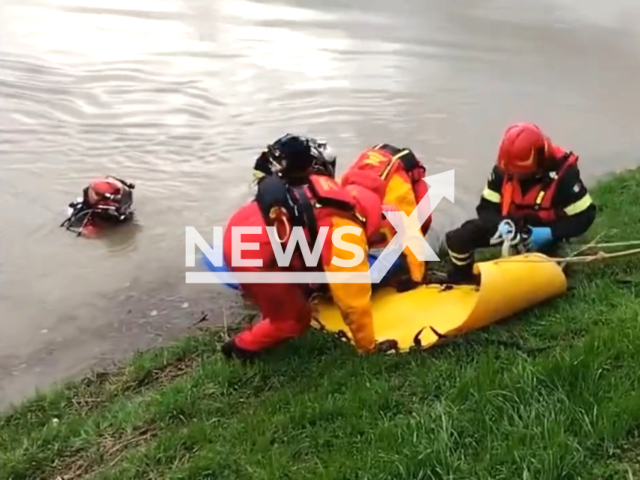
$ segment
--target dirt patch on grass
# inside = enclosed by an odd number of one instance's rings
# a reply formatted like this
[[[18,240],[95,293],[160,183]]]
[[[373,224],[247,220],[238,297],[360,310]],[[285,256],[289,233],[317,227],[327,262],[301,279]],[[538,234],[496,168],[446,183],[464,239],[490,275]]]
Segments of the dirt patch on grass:
[[[52,465],[51,472],[45,477],[54,480],[75,480],[90,475],[102,468],[109,468],[115,465],[127,451],[141,446],[151,441],[156,435],[156,430],[149,426],[145,426],[133,432],[129,432],[125,435],[115,435],[107,433],[98,438],[95,449],[65,456],[61,458]]]

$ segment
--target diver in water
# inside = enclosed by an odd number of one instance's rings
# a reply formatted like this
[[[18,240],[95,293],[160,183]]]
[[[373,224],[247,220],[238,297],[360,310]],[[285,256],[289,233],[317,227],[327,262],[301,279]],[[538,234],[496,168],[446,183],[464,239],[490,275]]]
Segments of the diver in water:
[[[59,226],[64,226],[68,230],[76,232],[78,235],[93,236],[105,228],[129,222],[134,217],[133,202],[133,191],[135,185],[113,176],[108,176],[102,179],[93,180],[88,186],[84,188],[82,197],[69,204],[69,217]]]

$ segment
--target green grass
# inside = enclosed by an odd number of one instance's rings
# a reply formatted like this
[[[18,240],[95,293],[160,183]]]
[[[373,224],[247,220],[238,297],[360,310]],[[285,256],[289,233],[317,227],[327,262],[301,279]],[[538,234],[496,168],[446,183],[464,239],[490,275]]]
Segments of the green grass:
[[[407,355],[358,357],[348,345],[314,331],[273,351],[262,361],[248,366],[223,361],[217,352],[221,334],[209,331],[182,340],[171,347],[139,354],[121,370],[100,374],[39,395],[0,420],[0,479],[186,479],[272,480],[281,479],[508,479],[640,479],[640,284],[634,280],[640,261],[635,257],[603,263],[575,266],[571,277],[572,289],[564,298],[441,347]],[[607,241],[640,239],[640,172],[627,172],[597,186],[593,192],[601,212],[591,235],[608,230]]]

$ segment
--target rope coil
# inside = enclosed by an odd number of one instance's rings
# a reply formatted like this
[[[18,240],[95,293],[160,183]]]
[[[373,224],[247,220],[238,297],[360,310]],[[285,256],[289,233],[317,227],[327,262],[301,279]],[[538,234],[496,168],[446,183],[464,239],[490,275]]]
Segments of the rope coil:
[[[518,231],[514,222],[509,219],[505,219],[500,224],[495,234],[490,240],[490,245],[501,245],[501,257],[505,258],[510,257],[515,253],[524,253],[525,250],[522,245],[522,236]]]

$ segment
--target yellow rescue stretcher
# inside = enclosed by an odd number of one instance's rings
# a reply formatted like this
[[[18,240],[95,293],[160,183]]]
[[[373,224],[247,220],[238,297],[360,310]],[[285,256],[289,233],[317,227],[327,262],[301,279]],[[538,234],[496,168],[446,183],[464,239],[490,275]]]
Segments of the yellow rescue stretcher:
[[[543,254],[529,253],[475,264],[475,271],[481,275],[481,286],[424,285],[401,294],[389,287],[380,289],[372,297],[375,335],[378,341],[395,340],[399,351],[405,352],[415,348],[426,349],[444,340],[482,328],[530,308],[552,298],[564,294],[567,290],[567,280],[561,267]],[[352,342],[351,334],[335,304],[323,299],[315,301],[313,328],[339,335]]]

